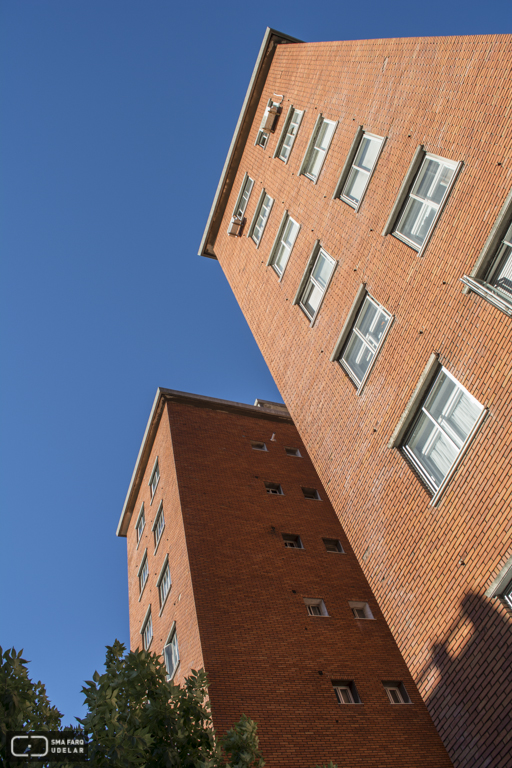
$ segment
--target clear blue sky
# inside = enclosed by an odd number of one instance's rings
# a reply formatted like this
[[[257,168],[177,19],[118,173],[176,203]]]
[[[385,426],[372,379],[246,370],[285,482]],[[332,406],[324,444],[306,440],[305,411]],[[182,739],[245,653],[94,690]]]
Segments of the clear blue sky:
[[[278,400],[280,396],[217,263],[196,255],[213,196],[266,25],[307,41],[511,32],[510,0],[485,2],[365,2],[278,0],[267,5],[229,1],[186,3],[167,0],[3,0],[0,11],[1,127],[1,497],[0,645],[25,649],[32,677],[44,681],[52,701],[64,714],[66,723],[83,714],[81,686],[104,661],[104,647],[116,638],[128,643],[128,614],[125,540],[115,538],[116,527],[154,395],[159,385],[249,403],[257,397]]]

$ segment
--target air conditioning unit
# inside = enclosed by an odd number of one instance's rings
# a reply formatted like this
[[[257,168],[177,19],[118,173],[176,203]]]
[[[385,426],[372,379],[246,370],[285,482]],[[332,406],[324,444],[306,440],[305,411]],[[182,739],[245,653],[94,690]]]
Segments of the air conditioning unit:
[[[243,219],[234,216],[231,220],[228,230],[228,234],[231,235],[238,236],[243,222]]]
[[[269,109],[267,114],[261,127],[261,130],[271,132],[273,132],[276,119],[279,113],[280,109],[278,105],[273,104]]]

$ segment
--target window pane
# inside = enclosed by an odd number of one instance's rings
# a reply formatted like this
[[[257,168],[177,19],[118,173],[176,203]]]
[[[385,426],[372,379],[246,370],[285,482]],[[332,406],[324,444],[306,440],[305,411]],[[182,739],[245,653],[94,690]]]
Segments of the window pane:
[[[354,332],[352,333],[348,344],[343,354],[342,359],[352,371],[358,383],[362,381],[373,358],[373,353]]]
[[[488,279],[492,286],[500,289],[510,295],[512,295],[512,248],[504,243],[499,250],[497,256],[489,273]]]
[[[352,168],[349,175],[348,179],[342,194],[358,203],[364,191],[368,178],[368,174],[355,168]]]
[[[316,282],[318,282],[324,290],[332,272],[334,264],[321,251],[315,265],[312,275]]]
[[[312,283],[309,283],[303,298],[302,302],[304,307],[310,316],[313,317],[316,312],[318,308],[323,295],[323,291]]]
[[[420,197],[434,202],[440,204],[446,192],[448,186],[454,173],[454,169],[449,167],[437,160],[427,158],[424,162],[417,179],[412,190],[412,194],[416,194]]]
[[[389,322],[389,317],[373,303],[370,299],[366,298],[361,311],[357,319],[355,326],[359,331],[373,351],[376,350]]]
[[[466,394],[452,379],[442,372],[438,377],[432,390],[425,404],[425,408],[455,443],[460,448],[474,426],[481,412],[481,407]]]
[[[306,172],[310,175],[316,178],[321,168],[324,156],[324,152],[314,149],[311,154],[310,158]]]
[[[380,146],[381,142],[364,136],[353,164],[370,172],[374,166]]]
[[[322,149],[325,152],[327,149],[335,128],[335,124],[324,121],[319,132],[317,140],[315,142],[315,147]]]
[[[397,231],[419,246],[421,246],[431,226],[437,210],[426,203],[422,203],[414,198],[409,198],[405,211],[397,228]]]
[[[282,239],[290,249],[292,248],[296,237],[297,237],[299,227],[297,223],[291,219],[289,219]]]
[[[455,460],[459,452],[456,447],[429,418],[426,414],[422,412],[415,426],[407,443],[407,447],[411,452],[432,482],[434,487],[438,488]]]

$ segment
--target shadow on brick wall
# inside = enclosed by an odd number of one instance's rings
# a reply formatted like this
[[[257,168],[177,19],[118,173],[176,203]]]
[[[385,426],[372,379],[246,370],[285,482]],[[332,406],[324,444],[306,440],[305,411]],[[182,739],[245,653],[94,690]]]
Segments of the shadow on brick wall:
[[[467,593],[462,602],[459,618],[450,628],[444,641],[433,646],[430,661],[421,673],[418,684],[432,717],[456,768],[504,768],[512,766],[512,616],[498,600],[491,600],[474,593]]]

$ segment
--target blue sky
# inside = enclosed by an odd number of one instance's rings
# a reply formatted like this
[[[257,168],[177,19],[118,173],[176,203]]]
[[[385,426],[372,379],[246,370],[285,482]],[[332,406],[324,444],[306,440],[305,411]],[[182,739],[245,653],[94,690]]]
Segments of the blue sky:
[[[128,614],[125,540],[114,537],[117,523],[156,389],[160,386],[245,402],[281,398],[217,263],[195,255],[266,25],[307,41],[511,32],[511,12],[509,0],[474,4],[463,2],[366,2],[279,0],[267,5],[223,1],[184,4],[163,0],[3,0],[0,7],[0,55],[2,120],[0,143],[1,346],[0,459],[2,491],[1,533],[0,645],[25,649],[32,677],[43,681],[67,723],[83,714],[81,686],[104,661],[104,647],[116,638],[128,643]]]

